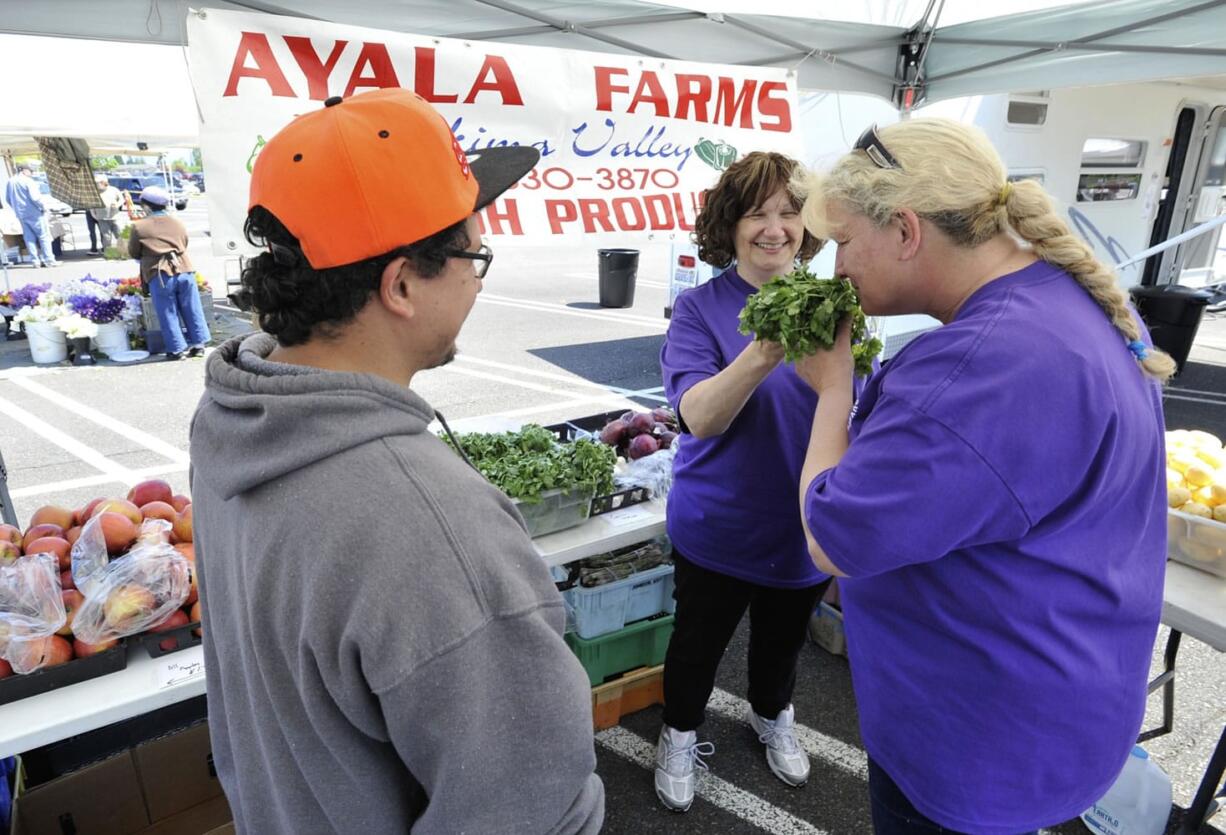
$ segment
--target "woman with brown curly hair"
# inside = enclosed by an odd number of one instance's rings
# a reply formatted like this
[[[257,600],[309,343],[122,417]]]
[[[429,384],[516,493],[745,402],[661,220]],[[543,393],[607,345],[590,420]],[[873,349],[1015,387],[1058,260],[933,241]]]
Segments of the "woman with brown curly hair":
[[[813,258],[822,243],[802,227],[799,201],[787,189],[798,162],[778,153],[754,152],[729,167],[710,191],[695,226],[700,258],[725,272],[677,298],[660,358],[667,397],[681,419],[682,431],[667,508],[667,528],[674,547],[677,608],[664,671],[664,723],[657,747],[656,792],[666,807],[684,812],[692,802],[701,756],[714,752],[712,743],[696,741],[720,659],[747,608],[750,616],[748,722],[765,745],[770,770],[790,786],[805,784],[810,765],[796,738],[791,700],[797,661],[815,603],[829,579],[809,559],[794,490],[803,464],[803,445],[818,398],[784,359],[783,347],[738,333],[738,316],[747,299],[770,280]]]

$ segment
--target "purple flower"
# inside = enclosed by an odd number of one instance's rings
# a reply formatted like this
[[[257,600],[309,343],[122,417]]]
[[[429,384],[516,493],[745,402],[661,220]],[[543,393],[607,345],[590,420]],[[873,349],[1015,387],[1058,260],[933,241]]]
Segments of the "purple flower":
[[[37,303],[39,294],[50,289],[50,283],[42,284],[29,284],[10,292],[10,306],[15,309],[20,309],[24,307],[32,306]]]
[[[102,324],[120,320],[126,305],[122,298],[100,299],[87,295],[75,295],[68,298],[68,305],[74,312],[95,323]]]

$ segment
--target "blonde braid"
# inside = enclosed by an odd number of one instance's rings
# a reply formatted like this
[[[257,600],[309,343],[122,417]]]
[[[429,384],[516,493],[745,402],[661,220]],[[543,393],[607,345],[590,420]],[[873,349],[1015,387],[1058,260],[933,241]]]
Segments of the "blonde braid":
[[[1031,180],[1023,180],[1014,184],[1005,197],[1003,208],[1009,224],[1019,236],[1030,243],[1039,258],[1066,271],[1083,287],[1106,314],[1114,326],[1129,343],[1139,340],[1141,334],[1124,292],[1117,285],[1114,274],[1096,258],[1088,245],[1073,234],[1067,225],[1053,210],[1047,194],[1039,184]],[[1175,372],[1176,364],[1168,354],[1156,348],[1147,348],[1145,357],[1139,360],[1140,368],[1150,377],[1166,382]]]

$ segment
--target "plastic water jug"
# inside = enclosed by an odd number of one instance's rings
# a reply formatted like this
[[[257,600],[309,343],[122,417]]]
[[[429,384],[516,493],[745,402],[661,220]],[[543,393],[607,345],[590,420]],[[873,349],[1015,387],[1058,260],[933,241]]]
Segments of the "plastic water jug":
[[[1134,746],[1120,775],[1104,797],[1081,815],[1081,819],[1092,832],[1104,835],[1163,835],[1172,804],[1172,792],[1169,778],[1141,746]]]

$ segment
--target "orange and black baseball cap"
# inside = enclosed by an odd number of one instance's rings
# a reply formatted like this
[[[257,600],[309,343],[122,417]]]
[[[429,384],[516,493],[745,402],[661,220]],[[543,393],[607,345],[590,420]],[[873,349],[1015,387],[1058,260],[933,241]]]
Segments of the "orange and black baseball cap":
[[[263,146],[253,168],[248,209],[258,205],[272,213],[298,240],[306,260],[316,270],[359,262],[414,243],[455,224],[491,202],[531,170],[541,156],[537,149],[520,145],[492,148],[465,154],[441,114],[413,91],[388,88],[344,98],[330,97],[323,108],[297,117]]]

